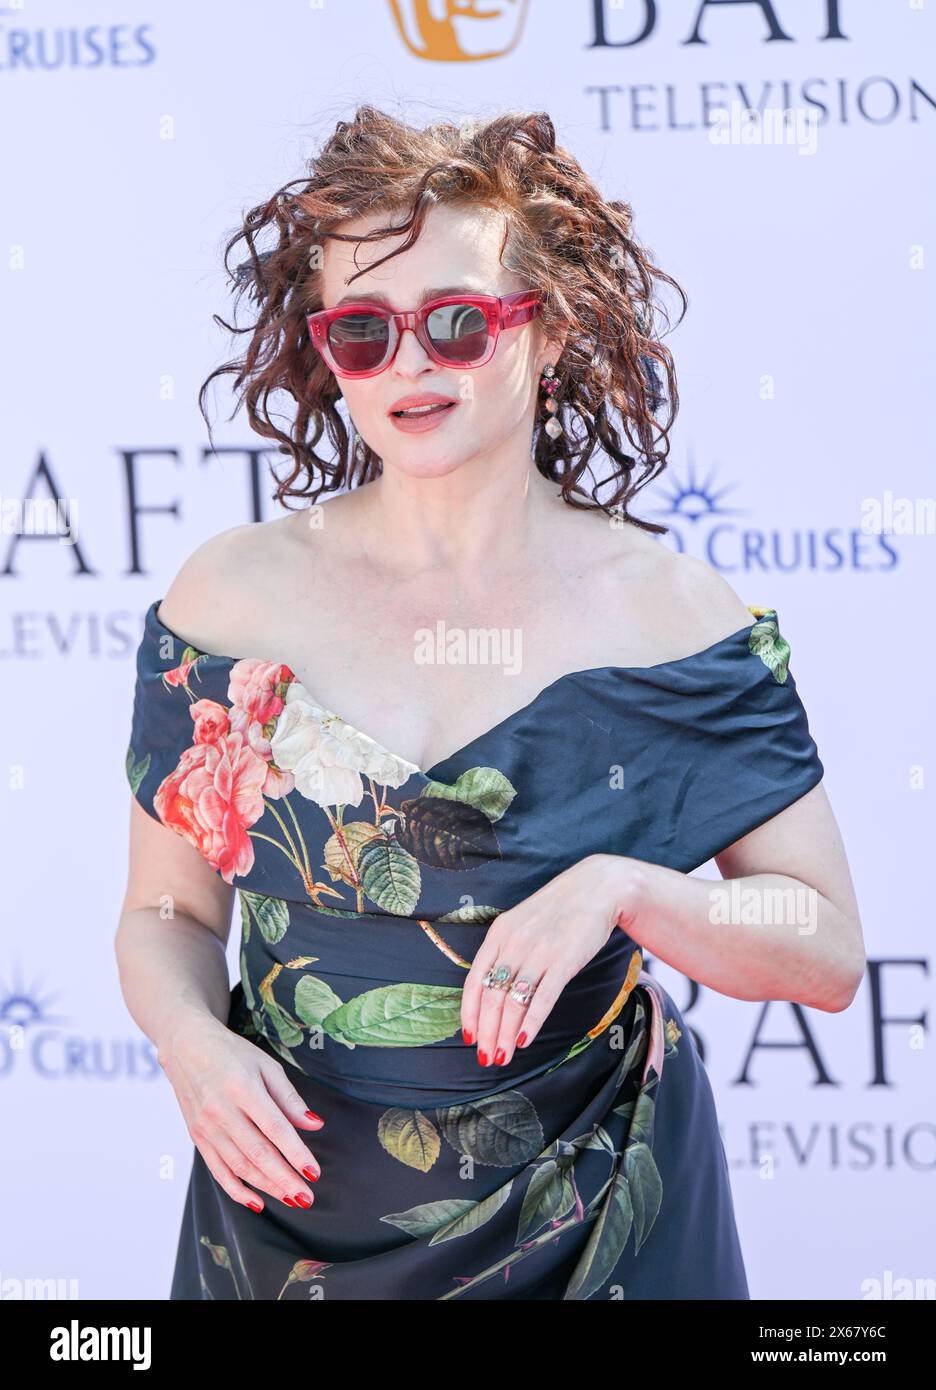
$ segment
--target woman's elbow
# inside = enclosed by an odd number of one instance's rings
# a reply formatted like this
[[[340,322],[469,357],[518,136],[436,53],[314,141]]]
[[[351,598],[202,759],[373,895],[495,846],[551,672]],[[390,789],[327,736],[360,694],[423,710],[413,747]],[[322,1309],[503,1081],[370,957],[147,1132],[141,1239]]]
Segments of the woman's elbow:
[[[819,1006],[830,1012],[842,1012],[852,1004],[864,977],[867,961],[862,939],[861,923],[856,919],[849,927],[849,933],[852,938],[851,948],[844,952],[840,968],[835,972],[836,986],[825,1003]]]

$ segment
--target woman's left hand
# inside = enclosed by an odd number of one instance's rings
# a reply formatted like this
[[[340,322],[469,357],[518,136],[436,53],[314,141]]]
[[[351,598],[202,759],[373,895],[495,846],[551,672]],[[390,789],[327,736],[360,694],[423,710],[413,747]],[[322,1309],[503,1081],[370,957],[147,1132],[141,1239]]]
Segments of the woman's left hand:
[[[644,885],[641,862],[624,856],[594,854],[569,867],[516,906],[497,915],[473,961],[464,988],[461,1017],[465,1043],[477,1043],[479,1064],[509,1064],[516,1047],[530,1045],[568,982],[600,951],[616,927],[632,923],[642,902]],[[509,989],[482,986],[488,969],[507,968],[509,980],[526,980],[536,989],[528,1006],[511,998]]]

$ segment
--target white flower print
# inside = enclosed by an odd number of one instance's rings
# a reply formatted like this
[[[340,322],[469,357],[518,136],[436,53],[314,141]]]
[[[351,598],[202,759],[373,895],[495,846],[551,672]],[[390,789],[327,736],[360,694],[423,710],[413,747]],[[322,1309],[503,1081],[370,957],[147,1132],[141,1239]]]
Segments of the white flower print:
[[[305,797],[323,807],[341,805],[359,805],[364,795],[363,775],[372,778],[376,783],[393,788],[403,785],[419,769],[416,765],[392,753],[333,712],[320,706],[298,680],[293,680],[286,691],[284,706],[271,739],[272,757],[278,767],[294,774],[296,790]]]

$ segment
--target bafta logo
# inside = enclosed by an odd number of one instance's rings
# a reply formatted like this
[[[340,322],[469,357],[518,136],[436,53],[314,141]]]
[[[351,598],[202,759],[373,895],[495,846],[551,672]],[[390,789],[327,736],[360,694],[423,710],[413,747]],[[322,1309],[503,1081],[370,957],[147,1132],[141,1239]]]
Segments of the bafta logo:
[[[392,13],[403,40],[410,52],[420,58],[443,62],[477,61],[501,56],[512,50],[518,42],[525,21],[529,0],[390,0]]]

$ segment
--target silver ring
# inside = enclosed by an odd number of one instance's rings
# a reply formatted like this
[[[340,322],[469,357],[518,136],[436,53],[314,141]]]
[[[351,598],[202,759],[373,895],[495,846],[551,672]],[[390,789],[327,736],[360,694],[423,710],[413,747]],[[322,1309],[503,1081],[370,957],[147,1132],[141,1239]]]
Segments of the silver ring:
[[[504,964],[489,968],[484,977],[482,983],[484,988],[505,989],[510,988],[511,976],[511,969]]]
[[[509,998],[522,1005],[527,1006],[535,994],[536,988],[527,977],[516,977],[510,991]]]

